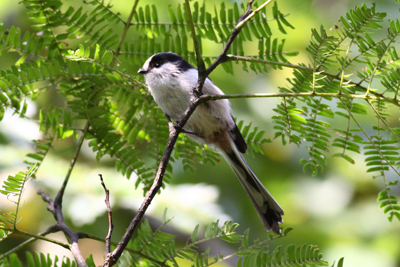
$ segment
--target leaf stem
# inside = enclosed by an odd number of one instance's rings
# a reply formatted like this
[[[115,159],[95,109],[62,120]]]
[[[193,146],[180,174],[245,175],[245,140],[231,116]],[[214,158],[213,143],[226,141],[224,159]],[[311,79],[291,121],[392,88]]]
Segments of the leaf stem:
[[[330,93],[308,92],[298,93],[268,93],[246,94],[239,94],[217,95],[205,95],[201,96],[202,102],[212,100],[226,99],[247,98],[255,98],[290,97],[302,97],[306,96],[311,97],[323,97],[344,98],[360,99],[371,100],[376,100],[387,101],[392,103],[396,105],[400,105],[400,100],[395,100],[391,98],[388,98],[380,96],[370,96],[354,94],[348,94]]]
[[[231,55],[227,55],[227,61],[238,61],[255,62],[264,64],[280,66],[290,68],[312,72],[314,72],[313,68],[301,65],[296,65],[288,63],[272,61],[268,60]],[[396,99],[386,97],[379,93],[372,91],[368,92],[370,93],[362,96],[354,97],[350,97],[353,98],[370,99],[374,99],[378,100],[379,99],[390,102],[400,107],[400,102]],[[356,87],[366,92],[369,90],[365,87],[360,85],[360,84],[347,79],[343,79],[343,81]],[[341,80],[341,78],[337,75],[329,73],[324,71],[320,71],[319,74],[327,76],[332,78],[336,80]],[[332,96],[337,97],[338,95],[348,97],[351,95],[347,94],[340,94],[341,92],[335,93],[326,96]],[[300,96],[304,93],[296,93],[292,96]],[[372,94],[376,97],[370,98],[369,94]],[[309,93],[306,93],[306,96],[309,96]],[[315,95],[321,94],[321,93],[315,93]],[[322,93],[327,95],[329,93]]]
[[[26,173],[20,188],[21,188],[18,195],[18,200],[16,203],[16,209],[14,217],[14,222],[13,226],[15,230],[17,229],[18,217],[18,213],[20,208],[20,204],[22,196],[22,191],[24,187],[25,184],[30,177],[32,177],[37,170],[38,168],[38,163],[33,163],[35,164],[32,164],[28,171]]]
[[[194,45],[194,51],[195,49],[197,63],[198,69],[198,77],[199,77],[203,76],[206,69],[205,68],[205,64],[201,54],[200,46],[198,41],[195,29],[194,23],[190,6],[189,0],[185,0],[185,3],[187,11],[191,33]]]
[[[369,100],[366,99],[366,101],[377,116],[379,120],[383,122],[387,128],[397,140],[400,144],[400,140],[398,136],[394,133],[392,128],[389,126],[387,122],[382,116],[379,112],[372,104]],[[378,128],[379,130],[379,127]]]
[[[55,206],[59,205],[61,209],[62,203],[62,199],[67,185],[73,169],[80,154],[80,151],[90,126],[89,122],[87,122],[84,128],[79,140],[78,141],[76,150],[74,155],[72,159],[68,170],[63,183],[54,201],[55,202]]]
[[[111,66],[114,66],[115,62],[118,58],[121,49],[127,33],[131,25],[131,22],[134,15],[136,11],[136,8],[138,4],[139,0],[135,0],[135,2],[133,6],[130,14],[126,22],[125,21],[125,26],[120,39],[114,56],[111,63]]]
[[[265,2],[255,10],[253,11],[247,16],[237,24],[235,28],[241,30],[239,29],[243,28],[246,23],[251,19],[266,6],[272,2],[274,0],[269,0]]]
[[[45,237],[45,235],[56,232],[58,231],[55,225],[42,232],[38,234],[35,234],[24,231],[17,229],[7,227],[0,225],[0,229],[13,232],[13,233],[28,236],[33,238],[24,242],[18,246],[9,251],[4,254],[0,255],[0,260],[12,253],[22,248],[32,242],[38,239],[42,240],[59,245],[60,246],[69,250],[70,250],[71,246],[71,245],[52,239]]]
[[[351,117],[356,124],[370,142],[371,146],[372,144],[376,150],[379,154],[381,158],[385,160],[388,164],[388,166],[390,166],[398,176],[400,176],[399,172],[394,168],[382,153],[381,151],[372,140],[371,138],[365,131],[356,119],[353,114],[340,97],[339,98],[339,99]]]

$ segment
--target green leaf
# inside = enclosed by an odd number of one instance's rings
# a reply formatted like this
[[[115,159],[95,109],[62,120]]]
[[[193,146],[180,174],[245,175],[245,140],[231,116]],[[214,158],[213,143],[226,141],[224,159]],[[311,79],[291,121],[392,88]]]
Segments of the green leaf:
[[[199,226],[199,225],[198,223],[192,233],[191,239],[194,244],[196,242],[196,238]]]

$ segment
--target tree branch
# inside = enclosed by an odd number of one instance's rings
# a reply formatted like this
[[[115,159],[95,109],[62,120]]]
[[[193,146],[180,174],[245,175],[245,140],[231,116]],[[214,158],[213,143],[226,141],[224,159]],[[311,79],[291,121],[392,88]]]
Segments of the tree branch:
[[[52,213],[56,221],[56,225],[60,231],[64,233],[68,239],[70,244],[69,248],[73,255],[76,261],[78,266],[83,267],[87,266],[85,260],[82,255],[79,249],[78,242],[79,238],[79,234],[72,231],[65,223],[62,211],[62,202],[65,191],[67,185],[73,169],[75,165],[80,152],[82,146],[88,131],[90,123],[87,122],[82,133],[78,142],[76,150],[74,156],[71,161],[68,171],[61,187],[54,201],[51,199],[49,195],[45,194],[42,190],[38,190],[38,194],[42,196],[42,198],[45,202],[49,204],[47,209]]]
[[[104,183],[103,178],[101,174],[99,174],[101,182],[101,184],[103,187],[105,191],[106,196],[105,201],[107,208],[109,223],[109,228],[108,233],[105,240],[106,242],[106,252],[108,255],[111,251],[111,246],[110,241],[111,243],[111,238],[114,226],[112,220],[112,212],[109,199],[109,191],[106,187]]]
[[[108,254],[102,266],[112,266],[117,262],[139,224],[151,202],[162,186],[163,178],[173,149],[178,137],[187,121],[198,105],[208,100],[208,99],[202,97],[202,89],[204,82],[207,77],[218,65],[222,63],[230,46],[240,31],[243,26],[243,22],[241,27],[236,26],[228,40],[221,54],[215,61],[203,74],[199,73],[199,79],[195,91],[198,91],[195,94],[197,97],[191,105],[187,109],[179,122],[178,127],[171,127],[170,132],[169,139],[167,144],[156,175],[153,183],[137,213],[128,227],[121,241],[113,252]],[[245,14],[240,17],[239,20],[238,25],[251,14],[251,6],[254,0],[250,0],[249,3],[248,9]],[[196,40],[194,31],[193,20],[191,20],[192,37]],[[189,11],[190,9],[188,1],[186,6]],[[267,3],[271,2],[273,0],[269,0]]]
[[[68,248],[69,248],[74,257],[76,262],[79,267],[88,267],[79,249],[78,242],[79,238],[79,234],[72,231],[65,223],[62,212],[61,203],[57,203],[57,199],[53,201],[50,197],[41,190],[38,190],[38,194],[42,196],[42,198],[45,202],[49,204],[47,209],[52,213],[57,222],[56,226],[59,230],[63,232],[68,239],[70,244]]]
[[[170,136],[165,150],[162,158],[155,178],[152,186],[148,192],[136,215],[135,216],[128,227],[121,241],[113,252],[108,254],[102,266],[113,266],[117,261],[121,255],[127,245],[133,234],[139,224],[151,202],[155,196],[158,192],[162,185],[162,180],[165,172],[172,152],[180,132],[181,132],[181,127],[180,129],[172,128],[170,132]]]
[[[206,79],[211,72],[219,65],[227,60],[227,53],[230,47],[237,36],[246,23],[257,13],[263,8],[274,0],[269,0],[267,1],[254,11],[252,9],[252,5],[255,0],[250,0],[248,3],[248,8],[244,14],[240,17],[237,24],[233,30],[225,46],[224,47],[222,52],[217,58],[206,70],[202,76],[199,71],[199,78],[198,83],[196,89],[197,93],[197,97],[202,96],[202,91],[203,85]]]

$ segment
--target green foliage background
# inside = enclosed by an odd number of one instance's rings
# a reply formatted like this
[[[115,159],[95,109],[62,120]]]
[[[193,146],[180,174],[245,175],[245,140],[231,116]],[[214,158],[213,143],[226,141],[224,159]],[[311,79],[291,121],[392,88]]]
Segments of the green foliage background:
[[[299,148],[293,144],[283,146],[279,137],[271,142],[254,146],[253,153],[256,157],[247,156],[249,164],[285,210],[284,227],[296,228],[288,237],[271,242],[271,246],[290,244],[317,244],[325,254],[324,259],[332,261],[344,256],[348,266],[397,266],[400,262],[398,253],[400,246],[398,239],[400,228],[397,220],[389,223],[376,201],[379,192],[384,189],[382,180],[378,177],[374,179],[367,172],[363,157],[357,154],[349,154],[352,158],[327,157],[328,164],[322,173],[311,158],[318,158],[303,147]],[[170,216],[176,216],[171,223],[184,243],[187,234],[201,221],[203,228],[215,219],[230,217],[239,224],[239,232],[251,227],[250,237],[263,239],[267,236],[240,185],[225,163],[212,151],[203,148],[201,157],[192,153],[196,148],[182,138],[178,145],[182,160],[177,159],[173,165],[174,173],[168,172],[168,182],[175,191],[168,194],[168,186],[164,193],[156,197],[153,210],[149,214],[160,220],[163,209],[168,206]],[[115,219],[118,225],[113,237],[119,237],[132,216],[130,209],[141,202],[142,190],[133,191],[139,180],[127,180],[114,170],[114,161],[105,157],[97,164],[92,152],[84,150],[72,175],[65,202],[69,223],[85,231],[105,237],[107,224],[102,190],[96,173],[102,173],[111,192]],[[305,49],[310,44],[312,27],[318,29],[314,34],[314,39],[322,23],[327,30],[341,24],[338,19],[356,5],[361,6],[362,1],[338,1],[334,3],[322,1],[288,1],[278,1],[279,11],[291,14],[287,19],[295,29],[279,24],[272,29],[277,40],[286,39],[284,51],[292,52],[299,51],[299,56],[283,55],[293,63],[309,62],[319,65],[318,59],[310,58]],[[41,178],[26,187],[20,214],[23,218],[18,226],[37,233],[53,222],[53,218],[45,209],[45,205],[34,192],[39,188],[55,193],[58,189],[74,151],[74,140],[72,136],[56,143],[36,175]],[[26,123],[23,118],[18,121],[8,113],[0,124],[0,178],[5,181],[8,176],[26,170],[26,165],[21,165],[21,159],[33,150],[29,140],[43,138],[36,134],[38,127]],[[268,69],[268,73],[256,75],[253,71],[243,73],[241,64],[226,65],[212,73],[211,78],[227,94],[278,92],[278,87],[288,85],[287,77],[293,77],[291,69],[274,70]],[[278,115],[272,111],[281,102],[279,98],[231,100],[235,118],[245,121],[243,127],[251,122],[252,126],[264,131],[266,136],[272,139],[277,129],[270,117]],[[47,122],[40,125],[41,129],[51,134],[56,127],[60,138],[75,134],[67,128],[71,119],[63,114],[62,97],[52,90],[38,96],[36,109],[29,109],[27,115]],[[109,96],[120,103],[129,92],[133,99],[126,99],[128,106],[134,106],[133,97],[141,97],[149,106],[158,124],[147,125],[145,120],[136,122],[145,126],[147,131],[130,133],[138,141],[135,145],[141,150],[148,144],[146,133],[167,131],[167,125],[162,114],[156,110],[150,97],[140,92],[130,93],[123,84],[136,82],[117,73],[106,77],[108,82],[115,82],[115,95]],[[0,15],[4,29],[14,26],[33,32],[24,7],[16,2],[3,0],[0,4]],[[99,56],[105,65],[111,60],[104,49],[115,45],[123,28],[117,17],[107,19],[116,23],[115,30],[101,41]],[[127,60],[120,68],[128,70],[133,76],[148,55],[131,57],[132,47],[128,45],[122,48]],[[153,166],[130,157],[125,162],[142,167],[140,189],[148,187],[154,174]],[[159,22],[170,22],[168,5],[176,9],[178,1],[152,1],[147,4],[157,6]],[[386,0],[377,3],[377,11],[387,12],[391,19],[398,17],[398,3]],[[219,54],[222,47],[211,42],[203,42],[203,52],[206,57],[206,63]],[[94,253],[96,260],[103,255],[103,244],[83,240],[83,247],[91,248],[83,253]],[[37,242],[28,249],[35,251],[52,252],[59,255],[68,255],[65,250],[52,251],[56,246]],[[16,53],[3,53],[0,69],[7,70],[20,58]],[[122,18],[126,18],[133,3],[114,1],[113,10],[120,13]],[[198,193],[201,199],[183,215],[179,214],[182,209],[179,205]],[[97,157],[110,152],[109,148],[97,147],[98,139],[93,135],[87,145],[95,151]],[[0,243],[0,253],[21,241],[21,237],[14,236]],[[99,115],[102,111],[93,106],[90,114],[98,122],[112,120],[116,123],[118,118],[105,118]],[[131,29],[140,32],[156,33],[163,30],[144,26],[139,24]],[[399,128],[398,108],[387,110],[391,113],[390,124]],[[245,43],[244,49],[258,54],[259,44],[253,36],[253,42]],[[151,146],[144,157],[157,158],[163,147]],[[3,195],[0,208],[2,213],[15,208]],[[364,126],[375,116],[370,110],[367,115],[357,117]],[[89,84],[78,84],[87,89],[75,93],[94,97]],[[180,184],[211,184],[216,188],[183,187]],[[130,177],[131,171],[122,160],[117,168]],[[71,58],[83,57],[88,48],[83,44],[78,53],[71,54]],[[48,153],[47,139],[36,147],[44,154]],[[51,125],[57,116],[63,117],[63,127]],[[338,138],[337,146],[341,147],[340,137],[344,135],[339,131],[327,133]],[[77,103],[74,110],[84,118],[85,110]],[[179,50],[177,39],[170,41],[170,50]],[[141,50],[151,46],[151,39],[143,40]],[[205,211],[198,211],[207,198],[211,200]],[[75,51],[78,38],[67,42]],[[118,144],[113,148],[123,159],[125,151],[119,151]],[[74,91],[74,84],[66,85],[66,90]],[[341,153],[340,149],[331,149],[331,155]],[[67,1],[68,5],[81,4],[81,1]],[[129,110],[116,110],[129,117]],[[346,123],[346,118],[335,117],[341,123]],[[399,196],[398,185],[391,192]],[[51,76],[52,64],[45,67]],[[389,174],[388,181],[396,179],[394,174]],[[70,62],[69,66],[72,71],[77,66]],[[256,64],[247,67],[259,71]],[[307,162],[299,163],[301,158],[311,159]],[[210,160],[204,166],[196,162]],[[127,37],[127,42],[136,36],[132,34]],[[355,136],[353,149],[358,150]],[[365,113],[362,107],[354,112]],[[384,36],[372,36],[379,41]],[[303,173],[303,165],[310,167]],[[213,206],[213,199],[221,206]],[[266,156],[256,152],[261,149]],[[21,174],[14,179],[24,179]],[[121,123],[119,130],[126,130]],[[42,28],[44,36],[49,32]],[[270,59],[281,61],[280,57]],[[209,4],[209,12],[214,12]],[[239,54],[242,48],[236,47]],[[284,28],[285,34],[278,30]],[[221,28],[222,35],[227,32]],[[18,110],[24,110],[23,104]],[[38,108],[45,108],[41,113]],[[191,194],[184,194],[189,189]],[[220,3],[212,1],[219,7]],[[94,74],[96,70],[87,71]],[[226,74],[233,71],[235,75]]]

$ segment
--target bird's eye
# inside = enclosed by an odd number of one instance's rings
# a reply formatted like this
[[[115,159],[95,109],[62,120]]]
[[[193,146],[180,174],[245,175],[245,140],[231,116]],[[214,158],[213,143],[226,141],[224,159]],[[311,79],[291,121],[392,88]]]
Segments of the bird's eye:
[[[158,68],[162,65],[161,64],[157,62],[157,63],[154,64],[155,67]]]

